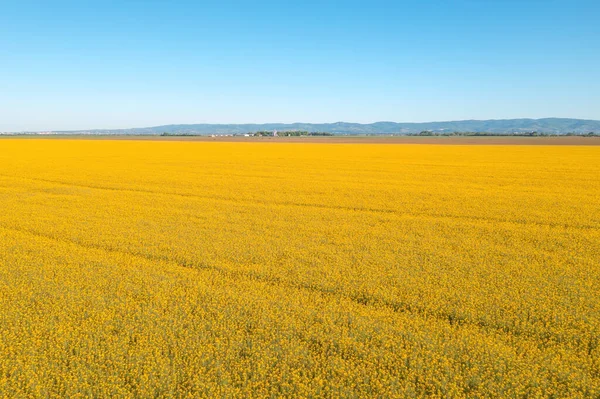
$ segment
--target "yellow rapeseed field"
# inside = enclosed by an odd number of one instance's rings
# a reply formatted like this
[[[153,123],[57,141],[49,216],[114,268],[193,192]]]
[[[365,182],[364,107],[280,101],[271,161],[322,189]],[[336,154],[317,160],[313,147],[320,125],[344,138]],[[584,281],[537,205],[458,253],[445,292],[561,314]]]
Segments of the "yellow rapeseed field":
[[[428,145],[242,143],[2,139],[0,147],[0,398],[122,398],[269,397],[600,398],[600,147],[554,146],[454,146]]]

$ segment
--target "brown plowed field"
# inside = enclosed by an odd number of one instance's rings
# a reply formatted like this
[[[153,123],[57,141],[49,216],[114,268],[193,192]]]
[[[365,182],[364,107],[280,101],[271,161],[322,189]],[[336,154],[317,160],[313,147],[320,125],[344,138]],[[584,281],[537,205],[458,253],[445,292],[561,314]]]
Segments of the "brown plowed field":
[[[46,136],[0,136],[2,138],[55,139],[117,140],[172,141],[224,142],[275,143],[331,143],[348,144],[353,143],[366,144],[370,143],[383,144],[427,144],[450,145],[575,145],[596,146],[600,145],[600,137],[578,137],[574,136],[552,137],[512,137],[500,136],[484,137],[480,136],[436,137],[419,137],[385,136],[379,137],[367,136],[305,137],[243,137],[223,136],[219,137],[199,136],[159,136],[91,135],[48,135]]]

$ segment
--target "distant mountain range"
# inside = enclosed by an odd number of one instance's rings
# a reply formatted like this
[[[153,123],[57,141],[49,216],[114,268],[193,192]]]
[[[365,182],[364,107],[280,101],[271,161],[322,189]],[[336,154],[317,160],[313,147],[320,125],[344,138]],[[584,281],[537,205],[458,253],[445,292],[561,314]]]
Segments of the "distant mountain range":
[[[306,123],[294,123],[290,124],[278,123],[254,124],[186,124],[126,129],[103,129],[72,131],[56,131],[51,133],[62,134],[107,134],[130,135],[156,135],[164,133],[175,134],[207,135],[242,134],[259,131],[289,131],[296,130],[314,132],[326,132],[334,134],[356,135],[373,134],[412,134],[427,131],[443,133],[458,132],[517,133],[523,133],[534,132],[556,134],[600,132],[600,121],[562,118],[545,118],[543,119],[470,120],[438,122],[414,123],[379,122],[368,124],[351,123],[343,122],[318,124]]]

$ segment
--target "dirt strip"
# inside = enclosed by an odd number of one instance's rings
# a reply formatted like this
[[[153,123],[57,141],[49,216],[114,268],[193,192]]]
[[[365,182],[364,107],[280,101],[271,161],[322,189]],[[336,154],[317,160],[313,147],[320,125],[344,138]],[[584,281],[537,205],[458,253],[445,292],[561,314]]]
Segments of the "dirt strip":
[[[600,146],[600,137],[596,136],[590,137],[566,136],[538,137],[518,137],[496,136],[487,137],[479,136],[436,137],[392,136],[346,136],[324,137],[259,137],[225,136],[212,137],[208,136],[149,136],[107,135],[2,135],[0,139],[67,139],[90,140],[131,140],[156,141],[220,142],[271,143],[328,143],[351,144],[427,144],[450,145],[564,145],[587,146]]]

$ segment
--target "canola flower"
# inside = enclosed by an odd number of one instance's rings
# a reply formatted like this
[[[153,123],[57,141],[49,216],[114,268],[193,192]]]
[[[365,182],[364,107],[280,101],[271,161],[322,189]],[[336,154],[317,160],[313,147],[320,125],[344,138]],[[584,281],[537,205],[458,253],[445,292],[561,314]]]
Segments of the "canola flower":
[[[2,139],[0,149],[0,397],[121,397],[125,398],[260,397],[478,397],[589,398],[600,394],[600,147],[452,146],[422,145],[227,143]]]

